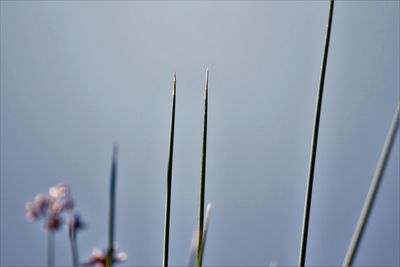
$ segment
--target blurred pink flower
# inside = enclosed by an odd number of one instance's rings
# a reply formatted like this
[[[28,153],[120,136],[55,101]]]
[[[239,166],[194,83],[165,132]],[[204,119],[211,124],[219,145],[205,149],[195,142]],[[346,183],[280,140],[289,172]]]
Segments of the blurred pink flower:
[[[57,230],[62,226],[63,222],[61,217],[61,213],[66,210],[72,212],[73,208],[73,201],[69,185],[65,184],[58,184],[58,185],[51,187],[48,195],[41,194],[37,194],[33,202],[27,202],[25,206],[27,211],[26,215],[27,221],[32,222],[38,220],[42,218],[45,218],[44,228],[49,231],[53,231]],[[82,224],[81,219],[78,223]]]
[[[50,231],[54,231],[58,230],[61,226],[63,221],[62,220],[58,213],[52,213],[51,215],[50,213],[46,221],[44,226],[46,230]]]
[[[92,255],[90,259],[82,263],[84,267],[85,266],[88,266],[105,267],[106,265],[107,252],[106,251],[96,248],[92,250]],[[126,261],[128,257],[126,253],[124,252],[116,252],[117,246],[118,245],[114,245],[114,253],[112,261],[114,263],[122,263]]]

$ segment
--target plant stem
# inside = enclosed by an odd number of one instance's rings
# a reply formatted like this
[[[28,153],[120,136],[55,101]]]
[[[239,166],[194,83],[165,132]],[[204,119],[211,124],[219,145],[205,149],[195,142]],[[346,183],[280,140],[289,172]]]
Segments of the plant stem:
[[[170,217],[171,198],[172,184],[172,173],[173,157],[174,135],[175,115],[176,93],[176,75],[174,72],[173,85],[173,98],[171,118],[170,134],[169,153],[168,165],[167,176],[167,186],[166,199],[165,214],[164,237],[164,243],[163,262],[163,266],[166,267],[168,266],[169,246],[169,239]]]
[[[201,177],[200,186],[200,197],[199,220],[198,243],[198,244],[197,267],[201,267],[202,262],[201,259],[201,245],[203,238],[203,232],[204,210],[205,185],[206,162],[206,155],[207,133],[207,124],[208,102],[208,78],[209,74],[207,68],[206,73],[205,93],[204,100],[204,119],[203,136],[202,159]]]
[[[400,103],[398,103],[391,125],[391,126],[385,141],[374,176],[371,182],[368,193],[365,200],[361,213],[359,217],[358,222],[347,251],[343,264],[343,266],[351,266],[358,249],[361,239],[365,230],[365,227],[368,221],[373,204],[382,179],[389,156],[392,147],[395,139],[397,130],[399,125],[400,115]]]
[[[47,258],[48,263],[48,267],[54,267],[55,265],[55,247],[54,249],[55,243],[54,236],[54,232],[50,230],[48,230],[48,260]]]
[[[323,93],[325,77],[329,46],[332,21],[334,5],[334,1],[332,0],[330,2],[329,15],[327,27],[325,45],[323,55],[323,59],[321,69],[319,88],[317,96],[317,103],[316,107],[315,116],[314,126],[312,139],[310,161],[309,165],[308,180],[307,184],[303,223],[300,251],[299,260],[299,266],[304,267],[305,263],[306,255],[308,232],[312,194],[316,156],[318,140],[319,126]]]
[[[72,257],[72,263],[74,267],[76,267],[79,265],[79,261],[77,245],[76,237],[75,220],[74,215],[72,211],[69,211],[69,217],[70,221],[69,226],[69,231],[70,245]]]
[[[208,226],[210,218],[211,212],[211,207],[212,207],[211,203],[208,203],[206,211],[205,224],[204,226],[203,239],[201,243],[200,254],[199,252],[200,263],[200,267],[202,264],[203,256],[206,243],[207,234],[208,230]]]
[[[114,234],[115,228],[114,224],[115,220],[115,198],[116,184],[117,168],[118,146],[117,144],[114,144],[113,151],[111,170],[110,181],[110,192],[109,215],[109,228],[108,235],[109,233],[108,249],[106,261],[106,267],[111,267],[113,264],[113,252],[114,248],[113,244],[114,240]]]

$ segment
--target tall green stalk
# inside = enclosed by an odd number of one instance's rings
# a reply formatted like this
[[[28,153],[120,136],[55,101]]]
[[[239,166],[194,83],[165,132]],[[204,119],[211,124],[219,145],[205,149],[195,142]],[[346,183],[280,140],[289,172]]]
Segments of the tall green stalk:
[[[314,176],[315,164],[317,150],[319,127],[323,93],[325,77],[329,46],[332,21],[334,5],[334,1],[332,0],[330,2],[329,15],[327,27],[326,37],[324,50],[323,55],[323,59],[321,69],[319,88],[317,96],[317,103],[315,112],[315,116],[313,134],[312,139],[310,161],[309,166],[308,179],[306,193],[304,212],[302,233],[299,260],[299,266],[304,267],[305,265],[307,244],[310,214],[312,194]]]
[[[170,133],[169,154],[168,162],[167,179],[167,187],[166,198],[165,213],[164,236],[164,241],[163,262],[163,266],[166,267],[168,266],[169,248],[169,240],[170,218],[171,199],[172,183],[172,173],[173,157],[174,135],[175,115],[176,93],[176,75],[174,72],[173,81],[173,98],[172,102],[171,123]]]
[[[111,168],[110,183],[110,192],[109,215],[109,219],[108,244],[108,248],[106,262],[106,267],[111,267],[113,264],[113,255],[114,249],[113,242],[114,244],[115,220],[115,203],[116,187],[117,165],[118,149],[118,145],[114,143]]]
[[[208,104],[208,80],[209,74],[207,68],[206,73],[205,91],[204,100],[204,118],[203,135],[202,158],[201,178],[200,185],[200,197],[199,220],[198,243],[198,244],[197,267],[201,267],[202,265],[201,249],[202,245],[203,235],[204,213],[204,209],[205,187],[206,161],[206,155],[207,133],[207,126]]]
[[[390,152],[393,146],[393,145],[399,125],[400,115],[400,103],[398,103],[396,110],[393,117],[392,122],[381,153],[378,164],[376,168],[374,176],[371,182],[369,190],[367,195],[360,215],[358,221],[356,228],[353,234],[352,239],[350,243],[343,263],[343,266],[347,267],[352,265],[354,258],[356,254],[367,223],[371,212],[372,207],[376,198],[376,195],[384,173],[386,167]]]

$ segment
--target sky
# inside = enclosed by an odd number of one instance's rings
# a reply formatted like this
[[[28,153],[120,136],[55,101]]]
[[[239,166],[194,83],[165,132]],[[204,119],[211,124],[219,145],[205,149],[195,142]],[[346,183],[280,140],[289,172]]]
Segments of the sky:
[[[64,182],[71,186],[77,209],[89,226],[78,235],[80,259],[88,259],[93,248],[105,248],[107,243],[108,187],[113,142],[119,143],[119,157],[116,208],[116,241],[129,258],[123,266],[160,266],[162,261],[164,212],[173,71],[177,76],[177,96],[170,239],[170,265],[187,266],[191,240],[198,218],[205,69],[209,69],[209,96],[208,141],[205,200],[213,205],[204,260],[204,266],[268,266],[272,261],[281,266],[296,266],[298,260],[314,112],[324,43],[329,3],[324,1],[51,1],[0,1],[0,18],[0,97],[0,266],[46,266],[46,235],[40,223],[28,223],[25,218],[25,203],[57,183]],[[322,108],[306,264],[314,266],[340,266],[343,260],[365,198],[399,98],[400,3],[396,1],[338,1],[335,5]],[[400,231],[399,134],[398,134],[354,265],[359,266],[400,266]],[[66,227],[56,234],[56,262],[59,267],[71,265]]]

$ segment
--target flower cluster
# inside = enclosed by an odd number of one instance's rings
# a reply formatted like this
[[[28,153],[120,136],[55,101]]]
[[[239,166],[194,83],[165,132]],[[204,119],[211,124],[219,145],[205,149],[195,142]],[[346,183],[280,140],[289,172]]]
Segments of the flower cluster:
[[[86,225],[82,220],[79,214],[73,212],[74,205],[70,188],[68,184],[59,184],[50,188],[47,195],[43,194],[38,194],[32,202],[27,202],[25,206],[27,211],[26,217],[29,222],[38,221],[36,220],[44,219],[44,227],[49,233],[59,230],[65,221],[69,226],[69,232],[73,262],[73,266],[79,266],[79,260],[76,239],[76,231],[87,227]],[[107,251],[103,251],[99,249],[93,249],[91,257],[88,261],[82,263],[83,266],[88,266],[105,267],[107,259]],[[127,260],[127,254],[123,252],[117,252],[117,246],[115,243],[112,248],[112,263],[121,263]],[[48,266],[55,264],[53,263]]]
[[[96,248],[92,250],[92,254],[91,258],[87,261],[83,262],[83,266],[89,266],[104,267],[106,266],[107,252],[106,250],[101,250],[97,248]],[[126,261],[128,257],[126,253],[124,252],[120,252],[116,253],[117,247],[116,243],[115,245],[114,243],[113,250],[114,254],[113,252],[112,262],[115,263],[121,263]]]
[[[63,211],[69,211],[72,215],[73,206],[73,202],[71,194],[70,187],[66,184],[59,184],[50,188],[48,195],[38,194],[35,198],[33,202],[27,202],[25,206],[27,211],[26,216],[27,220],[31,222],[44,218],[45,219],[44,228],[49,231],[55,231],[59,229],[62,225],[64,221],[61,215]],[[82,223],[79,224],[83,225]]]

